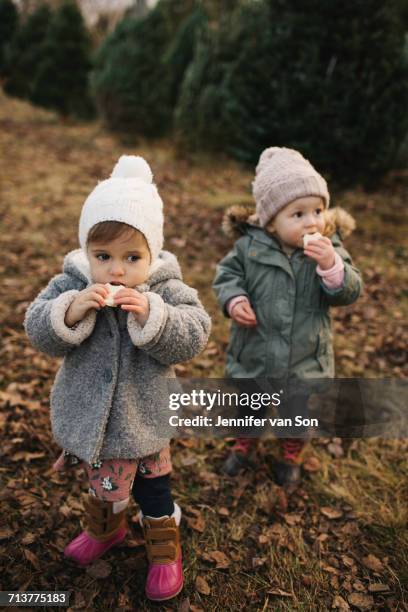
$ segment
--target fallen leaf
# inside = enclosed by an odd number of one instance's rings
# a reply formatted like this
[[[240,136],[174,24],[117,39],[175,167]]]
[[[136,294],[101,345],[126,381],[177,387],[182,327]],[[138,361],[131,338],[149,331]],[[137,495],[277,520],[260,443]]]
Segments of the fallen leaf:
[[[242,539],[244,535],[244,531],[243,533],[242,529],[238,528],[237,530],[232,532],[231,535],[231,539],[236,542],[240,542]]]
[[[211,484],[212,486],[220,484],[219,483],[219,476],[213,472],[211,472],[207,470],[201,470],[198,475],[201,481],[202,481],[206,484]]]
[[[36,555],[28,549],[24,549],[24,555],[29,562],[35,567],[35,569],[39,570],[41,569],[39,561]]]
[[[209,595],[211,591],[210,587],[204,577],[198,576],[196,579],[195,583],[196,589],[197,587],[198,592],[204,595]]]
[[[337,575],[332,575],[330,578],[330,583],[333,589],[333,590],[337,591],[339,588],[339,579]]]
[[[184,447],[185,448],[195,448],[196,446],[196,440],[192,438],[188,438],[182,439],[184,438],[181,438],[177,439],[177,444]]]
[[[94,578],[98,579],[102,579],[107,577],[111,574],[112,568],[109,563],[101,559],[96,561],[91,565],[86,570],[88,574]]]
[[[344,451],[341,445],[339,444],[331,443],[329,444],[328,444],[327,448],[330,454],[336,458],[340,458],[340,457],[344,456]]]
[[[180,364],[176,364],[175,367],[175,371],[178,376],[182,376],[186,374],[187,372],[187,368],[184,366]]]
[[[348,602],[362,611],[367,610],[373,609],[374,604],[374,600],[372,596],[361,593],[351,593],[348,597]]]
[[[276,493],[278,501],[279,510],[284,513],[287,511],[288,505],[288,501],[286,493],[283,488],[279,487],[278,487],[276,491]]]
[[[341,557],[343,564],[347,567],[351,567],[356,564],[355,563],[354,559],[346,555],[342,555]]]
[[[356,591],[360,592],[364,592],[366,591],[366,587],[360,580],[356,580],[353,584],[353,587]]]
[[[343,516],[343,512],[340,510],[330,507],[322,507],[320,510],[322,514],[331,520],[339,518]]]
[[[332,609],[337,609],[343,612],[350,610],[350,606],[348,604],[340,595],[336,595],[333,600],[332,605]]]
[[[15,453],[10,457],[12,461],[20,461],[22,460],[30,462],[31,460],[42,458],[46,456],[46,452],[35,452],[19,451]]]
[[[186,243],[186,239],[185,238],[175,237],[177,236],[170,238],[170,242],[174,245],[179,248],[181,248],[185,247]]]
[[[187,597],[180,602],[177,609],[178,611],[179,612],[189,612],[191,608],[190,607],[190,601],[188,597]]]
[[[86,607],[86,602],[84,597],[81,592],[77,591],[75,593],[74,600],[74,604],[72,605],[72,609],[74,610],[84,608]]]
[[[128,595],[126,593],[120,592],[122,593],[119,593],[117,605],[119,609],[127,608],[128,610],[131,606],[131,603],[130,603]]]
[[[352,521],[348,522],[344,525],[341,528],[342,533],[348,535],[353,536],[357,536],[360,534],[360,530],[358,524]]]
[[[35,541],[37,536],[35,534],[28,532],[29,533],[25,534],[21,541],[21,542],[23,545],[27,545],[31,544]]]
[[[0,541],[8,539],[14,536],[15,535],[13,531],[11,529],[7,529],[7,528],[5,529],[0,529]]]
[[[306,459],[303,464],[303,469],[307,472],[311,472],[311,473],[319,471],[321,468],[321,464],[320,460],[316,457],[315,456],[311,456],[307,458]]]
[[[354,351],[347,349],[343,349],[338,352],[338,354],[339,356],[351,359],[355,359],[356,355],[355,351]]]
[[[275,588],[277,589],[272,589],[267,591],[268,594],[281,596],[288,597],[293,597],[293,594],[289,592],[283,590],[279,588]]]
[[[301,522],[302,518],[300,514],[292,513],[290,514],[286,514],[284,517],[285,521],[291,526],[297,525],[297,524]]]
[[[267,560],[267,557],[253,557],[251,561],[252,565],[252,569],[253,567],[254,569],[261,566],[265,564]]]
[[[221,507],[218,509],[218,513],[220,516],[227,517],[230,515],[229,509],[225,507]]]
[[[132,548],[136,548],[145,545],[145,540],[141,537],[133,537],[129,538],[126,538],[126,539],[125,543],[127,547]]]
[[[378,558],[371,554],[367,555],[369,556],[363,557],[362,561],[365,567],[375,572],[382,572],[384,568],[382,563]]]
[[[267,529],[267,534],[271,534],[271,536],[276,538],[285,535],[287,532],[287,528],[283,525],[279,523],[275,523]]]
[[[216,568],[220,569],[224,569],[229,567],[230,562],[226,554],[221,551],[211,551],[210,553],[209,551],[209,555],[216,563]]]
[[[196,518],[186,517],[185,518],[187,523],[190,528],[200,533],[203,533],[205,529],[205,521],[204,517],[201,515]]]
[[[180,461],[182,465],[187,467],[193,465],[197,463],[197,458],[195,457],[191,454],[184,457],[182,457]]]
[[[71,508],[66,504],[64,504],[59,507],[59,511],[65,518],[69,518],[71,516],[72,512]]]
[[[196,367],[206,370],[210,368],[214,365],[212,360],[204,358],[200,358],[202,359],[196,359],[194,363],[195,363]]]
[[[373,583],[368,586],[368,591],[373,593],[377,593],[390,591],[390,587],[386,584],[382,583]]]
[[[184,512],[188,512],[186,513],[192,514],[196,517],[198,517],[201,515],[201,511],[196,508],[192,507],[194,506],[187,505],[184,509]]]
[[[341,574],[340,573],[337,569],[321,561],[320,563],[320,567],[321,567],[323,571],[337,575]]]
[[[348,576],[343,582],[341,588],[349,593],[351,593],[353,590],[350,577]]]

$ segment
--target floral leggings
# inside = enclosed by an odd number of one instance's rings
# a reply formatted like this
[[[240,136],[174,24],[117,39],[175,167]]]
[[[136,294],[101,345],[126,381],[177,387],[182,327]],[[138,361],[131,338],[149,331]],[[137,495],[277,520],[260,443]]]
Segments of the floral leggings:
[[[157,452],[140,459],[104,459],[90,465],[82,461],[74,455],[64,451],[53,466],[59,471],[72,466],[80,466],[84,468],[89,480],[89,493],[104,501],[116,502],[129,498],[135,476],[139,475],[144,478],[149,479],[165,475],[171,473],[172,467],[169,447],[166,447]]]

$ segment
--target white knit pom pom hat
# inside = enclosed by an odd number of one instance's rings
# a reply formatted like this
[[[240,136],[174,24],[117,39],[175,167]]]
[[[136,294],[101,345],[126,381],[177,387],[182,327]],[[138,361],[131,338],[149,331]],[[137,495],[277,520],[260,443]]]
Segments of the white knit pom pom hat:
[[[153,183],[153,175],[149,165],[142,157],[130,155],[122,155],[115,166],[109,179],[100,182],[90,194],[83,205],[79,223],[79,242],[84,252],[86,252],[88,235],[93,226],[103,221],[115,221],[122,222],[140,231],[146,239],[151,255],[151,263],[155,261],[163,246],[163,203],[156,187]]]

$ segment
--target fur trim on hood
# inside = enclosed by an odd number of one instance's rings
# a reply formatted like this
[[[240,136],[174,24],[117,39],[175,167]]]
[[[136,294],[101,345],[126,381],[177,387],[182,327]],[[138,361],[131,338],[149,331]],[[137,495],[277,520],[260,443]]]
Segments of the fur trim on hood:
[[[227,209],[223,217],[222,226],[223,231],[227,236],[236,240],[247,232],[248,227],[260,227],[255,211],[255,207],[244,205],[234,205]],[[346,238],[352,233],[356,226],[355,219],[341,207],[335,207],[325,211],[326,226],[323,235],[330,237],[338,231],[342,239]]]

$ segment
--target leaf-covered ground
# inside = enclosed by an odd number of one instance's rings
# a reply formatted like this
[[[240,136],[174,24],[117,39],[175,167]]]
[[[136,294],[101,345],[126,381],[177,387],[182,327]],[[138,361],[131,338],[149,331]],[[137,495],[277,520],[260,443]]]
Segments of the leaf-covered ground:
[[[81,509],[79,501],[84,485],[79,473],[76,481],[52,471],[51,463],[58,451],[50,436],[48,401],[50,387],[59,362],[36,352],[24,337],[22,322],[26,306],[52,275],[60,271],[63,255],[77,246],[77,222],[83,200],[99,179],[107,176],[121,152],[134,152],[144,155],[151,164],[166,208],[166,247],[179,255],[186,280],[197,288],[213,319],[213,332],[206,351],[191,363],[178,366],[179,375],[221,377],[229,325],[219,312],[211,288],[215,265],[231,245],[219,229],[224,208],[235,202],[250,202],[251,172],[222,157],[189,157],[176,152],[170,142],[121,141],[105,132],[100,124],[62,124],[54,115],[0,95],[0,209],[2,221],[0,271],[1,276],[0,421],[2,435],[0,473],[0,590],[71,590],[71,610],[276,610],[407,610],[408,556],[407,440],[354,440],[346,445],[337,440],[315,440],[309,449],[304,484],[289,497],[273,484],[270,467],[276,448],[272,441],[258,444],[257,469],[232,480],[218,474],[227,443],[220,441],[185,440],[174,443],[174,493],[185,513],[182,530],[186,587],[175,600],[162,606],[149,603],[143,594],[146,563],[134,504],[129,511],[131,534],[122,546],[85,571],[63,560],[61,552],[66,542],[78,532]],[[408,173],[400,172],[388,177],[377,192],[358,190],[333,194],[334,201],[354,214],[358,227],[346,244],[364,275],[365,293],[356,305],[334,311],[335,342],[338,376],[407,377],[407,276],[406,203],[408,192]]]

